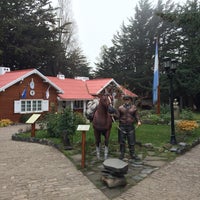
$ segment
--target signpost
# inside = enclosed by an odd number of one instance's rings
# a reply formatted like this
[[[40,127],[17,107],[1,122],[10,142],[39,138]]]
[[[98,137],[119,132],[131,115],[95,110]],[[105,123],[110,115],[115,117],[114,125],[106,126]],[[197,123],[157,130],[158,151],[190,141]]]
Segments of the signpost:
[[[82,131],[82,154],[81,167],[84,168],[85,166],[85,151],[86,137],[86,131],[88,131],[90,127],[90,125],[78,125],[77,130],[78,131]]]
[[[31,130],[31,137],[35,137],[35,123],[37,120],[41,115],[42,114],[33,114],[26,122],[27,124],[31,124],[32,129]]]

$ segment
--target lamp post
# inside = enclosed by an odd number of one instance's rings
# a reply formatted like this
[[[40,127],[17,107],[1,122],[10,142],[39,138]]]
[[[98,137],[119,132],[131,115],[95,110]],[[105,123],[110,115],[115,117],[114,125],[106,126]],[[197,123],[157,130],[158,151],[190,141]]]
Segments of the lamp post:
[[[167,56],[164,60],[164,68],[170,82],[170,103],[171,119],[171,134],[170,143],[173,144],[177,144],[175,133],[174,116],[174,111],[173,102],[174,98],[173,85],[173,80],[175,72],[176,72],[177,62],[176,60],[168,58]]]

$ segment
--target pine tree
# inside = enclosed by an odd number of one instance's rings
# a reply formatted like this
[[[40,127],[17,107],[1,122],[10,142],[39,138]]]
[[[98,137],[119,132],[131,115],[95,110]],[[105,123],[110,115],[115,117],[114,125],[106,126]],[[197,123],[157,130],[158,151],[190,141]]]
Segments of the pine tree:
[[[169,22],[165,22],[156,14],[165,10],[171,10],[174,5],[169,1],[167,5],[163,4],[162,1],[158,1],[157,7],[153,9],[148,0],[140,0],[138,4],[135,9],[135,17],[130,17],[128,25],[122,24],[121,29],[114,36],[112,41],[114,46],[103,50],[100,61],[97,65],[96,75],[98,76],[107,74],[111,77],[115,78],[121,85],[126,85],[131,90],[143,97],[145,96],[152,97],[153,70],[155,49],[155,37],[160,38],[165,28],[169,26]]]

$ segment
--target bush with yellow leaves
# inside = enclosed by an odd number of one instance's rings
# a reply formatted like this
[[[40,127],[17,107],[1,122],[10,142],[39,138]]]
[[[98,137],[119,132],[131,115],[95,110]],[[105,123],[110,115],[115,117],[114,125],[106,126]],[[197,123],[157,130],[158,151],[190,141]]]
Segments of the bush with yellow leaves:
[[[0,127],[5,127],[10,125],[14,123],[9,119],[1,119],[0,122]]]
[[[180,120],[182,121],[178,121],[176,124],[176,127],[178,132],[183,133],[189,134],[193,133],[193,131],[199,127],[198,123],[196,121],[192,120]]]

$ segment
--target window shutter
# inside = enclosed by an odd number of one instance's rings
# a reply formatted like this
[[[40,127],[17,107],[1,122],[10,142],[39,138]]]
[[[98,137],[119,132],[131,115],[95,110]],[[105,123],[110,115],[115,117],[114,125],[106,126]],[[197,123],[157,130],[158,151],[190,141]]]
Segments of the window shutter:
[[[42,111],[49,111],[49,100],[43,100],[42,103]]]
[[[20,113],[21,111],[21,101],[16,101],[18,100],[14,101],[14,113]]]

